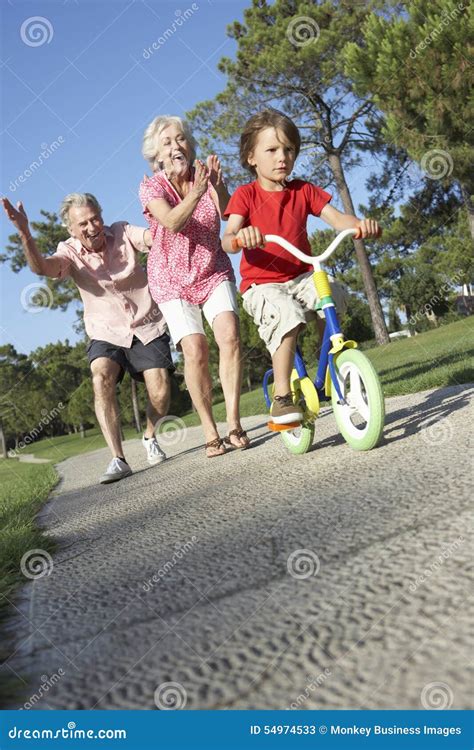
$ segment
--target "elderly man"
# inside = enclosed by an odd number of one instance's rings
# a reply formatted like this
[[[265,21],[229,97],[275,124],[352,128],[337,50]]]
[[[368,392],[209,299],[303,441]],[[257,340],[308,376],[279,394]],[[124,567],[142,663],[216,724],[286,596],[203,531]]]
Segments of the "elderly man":
[[[28,218],[21,202],[15,207],[5,198],[1,199],[7,215],[18,230],[29,267],[36,274],[59,279],[70,275],[77,285],[83,301],[85,329],[91,340],[88,347],[88,356],[91,368],[96,416],[113,458],[100,481],[104,484],[120,480],[133,472],[125,459],[120,434],[119,414],[116,396],[116,386],[127,370],[135,380],[144,380],[148,393],[147,422],[142,441],[150,464],[158,464],[166,458],[156,439],[154,431],[158,419],[167,413],[170,393],[169,371],[174,370],[164,320],[149,292],[146,276],[137,258],[137,251],[148,251],[152,241],[149,230],[121,222],[105,225],[102,216],[102,210],[96,198],[90,193],[73,193],[64,198],[59,215],[72,236],[60,243],[54,256],[45,257],[40,253],[30,232]]]

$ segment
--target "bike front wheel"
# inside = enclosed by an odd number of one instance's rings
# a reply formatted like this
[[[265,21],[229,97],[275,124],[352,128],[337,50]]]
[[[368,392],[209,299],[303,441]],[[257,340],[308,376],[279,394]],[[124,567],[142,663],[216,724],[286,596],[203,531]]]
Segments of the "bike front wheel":
[[[335,367],[338,383],[345,402],[339,404],[339,398],[333,383],[331,391],[332,405],[337,425],[346,442],[355,450],[365,451],[374,448],[379,442],[382,436],[385,416],[384,399],[380,382],[374,367],[364,354],[357,350],[351,349],[342,352],[335,360]]]
[[[296,428],[282,431],[281,434],[282,439],[287,449],[294,455],[300,455],[308,452],[313,442],[314,434],[314,424],[301,424]]]

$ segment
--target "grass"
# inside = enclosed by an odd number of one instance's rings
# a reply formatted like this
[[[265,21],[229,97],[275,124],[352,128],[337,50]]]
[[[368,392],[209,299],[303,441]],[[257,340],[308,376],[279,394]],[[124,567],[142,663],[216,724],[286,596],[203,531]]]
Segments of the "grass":
[[[410,338],[396,340],[386,346],[376,347],[364,351],[377,369],[386,396],[402,395],[424,390],[474,381],[474,316]],[[87,431],[86,437],[82,438],[77,434],[45,439],[27,447],[26,452],[33,452],[36,457],[49,459],[56,463],[70,457],[105,447],[105,442],[98,427]],[[243,417],[267,412],[262,390],[260,386],[252,391],[243,393],[241,397],[241,413]],[[213,410],[216,421],[225,421],[225,406],[222,401],[215,404]],[[187,427],[200,424],[196,412],[190,412],[181,418]],[[137,437],[137,433],[131,428],[125,428],[125,438]]]
[[[107,446],[99,427],[95,427],[87,430],[84,439],[77,433],[55,437],[49,437],[41,439],[33,444],[29,444],[25,449],[18,451],[19,455],[28,454],[33,454],[38,458],[48,459],[56,463],[73,456],[93,451]],[[133,428],[129,427],[124,429],[125,438],[128,439],[138,436],[136,432]]]
[[[35,517],[58,479],[52,464],[25,464],[11,459],[0,463],[0,621],[4,620],[9,610],[9,600],[14,588],[21,583],[28,580],[21,571],[21,561],[24,554],[30,550],[44,550],[52,553],[53,544],[36,525]],[[19,689],[19,682],[5,671],[0,684],[0,699],[9,697]],[[9,652],[7,643],[3,637],[0,642],[0,661],[7,657]]]
[[[470,317],[409,338],[396,340],[389,345],[368,350],[364,352],[372,362],[378,372],[385,396],[403,395],[429,389],[474,382],[474,317]]]

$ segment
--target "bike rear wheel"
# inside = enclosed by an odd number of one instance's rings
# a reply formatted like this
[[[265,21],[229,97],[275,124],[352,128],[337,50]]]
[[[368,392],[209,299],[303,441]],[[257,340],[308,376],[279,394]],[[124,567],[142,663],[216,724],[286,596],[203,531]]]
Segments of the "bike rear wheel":
[[[384,397],[378,376],[373,366],[366,356],[356,349],[342,351],[335,360],[335,368],[340,389],[346,403],[342,405],[333,384],[331,394],[333,410],[337,425],[346,442],[355,450],[365,451],[374,448],[380,441],[383,431],[385,415]]]

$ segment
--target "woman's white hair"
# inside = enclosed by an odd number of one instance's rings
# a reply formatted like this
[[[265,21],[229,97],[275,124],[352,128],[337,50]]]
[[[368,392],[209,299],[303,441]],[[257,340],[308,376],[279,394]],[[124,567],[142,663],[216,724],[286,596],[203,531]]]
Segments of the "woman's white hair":
[[[190,159],[192,164],[196,157],[196,149],[197,145],[192,133],[188,122],[178,116],[162,115],[155,118],[148,126],[145,131],[143,139],[142,152],[144,158],[148,160],[154,173],[163,168],[163,163],[158,159],[159,145],[159,137],[162,131],[170,125],[175,124],[181,129],[190,147],[191,152]]]
[[[89,193],[71,193],[64,198],[61,204],[59,212],[62,223],[66,228],[69,228],[69,212],[72,207],[80,207],[89,206],[102,215],[102,209],[96,197]]]

